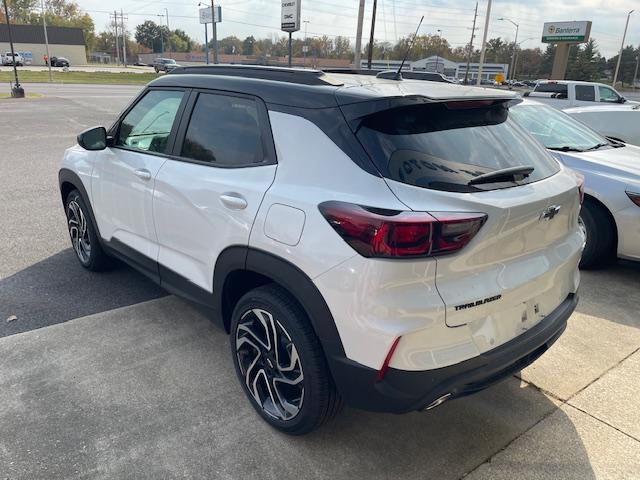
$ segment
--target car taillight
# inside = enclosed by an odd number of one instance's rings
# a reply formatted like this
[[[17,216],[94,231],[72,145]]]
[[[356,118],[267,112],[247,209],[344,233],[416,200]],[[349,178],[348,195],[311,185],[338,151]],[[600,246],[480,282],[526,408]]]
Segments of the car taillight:
[[[355,250],[364,257],[389,258],[426,257],[452,253],[460,250],[471,241],[487,219],[487,215],[483,213],[433,212],[417,212],[375,209],[345,202],[329,201],[318,205],[321,213],[338,234]]]
[[[640,193],[637,193],[626,191],[627,196],[629,197],[632,202],[638,206],[640,206]]]

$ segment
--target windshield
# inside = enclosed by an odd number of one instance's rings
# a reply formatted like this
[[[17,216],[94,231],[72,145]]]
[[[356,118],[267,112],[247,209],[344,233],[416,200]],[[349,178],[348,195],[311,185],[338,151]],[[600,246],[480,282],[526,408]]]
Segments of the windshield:
[[[594,149],[610,143],[607,139],[567,115],[549,106],[536,104],[527,104],[514,107],[510,110],[510,117],[512,118],[547,148],[559,150],[575,150],[580,151]]]
[[[529,134],[508,118],[507,109],[504,105],[476,101],[410,105],[382,111],[364,118],[357,130],[357,136],[380,171],[386,178],[421,187],[440,190],[466,192],[511,187],[539,180],[555,174],[558,170],[558,165],[541,146]],[[506,180],[502,177],[493,181],[480,184],[469,183],[474,178],[484,174],[514,167],[533,167],[532,173],[525,178]]]

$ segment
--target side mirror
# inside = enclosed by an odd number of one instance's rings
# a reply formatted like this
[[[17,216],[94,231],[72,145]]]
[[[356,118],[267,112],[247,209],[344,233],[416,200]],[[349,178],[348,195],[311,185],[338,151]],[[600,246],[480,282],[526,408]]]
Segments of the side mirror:
[[[107,136],[106,129],[101,126],[99,127],[94,127],[81,132],[77,137],[77,143],[84,149],[93,151],[102,150],[107,147]]]
[[[620,96],[620,99],[619,97],[618,103],[625,104],[627,100],[624,96]]]

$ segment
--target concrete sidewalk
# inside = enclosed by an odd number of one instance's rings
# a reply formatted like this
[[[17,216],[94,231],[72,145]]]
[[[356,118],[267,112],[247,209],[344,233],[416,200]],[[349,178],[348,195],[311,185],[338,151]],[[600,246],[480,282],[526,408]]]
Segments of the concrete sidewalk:
[[[477,395],[447,403],[431,411],[400,416],[374,414],[347,409],[334,421],[308,437],[289,437],[272,430],[258,418],[241,391],[232,367],[228,338],[188,304],[172,296],[0,339],[0,479],[159,478],[241,478],[318,479],[322,478],[415,479],[625,479],[640,478],[640,414],[638,407],[640,352],[640,321],[635,314],[640,282],[636,267],[622,267],[585,276],[580,312],[574,314],[564,337],[523,375],[524,381],[513,378]],[[614,288],[618,295],[602,303]]]

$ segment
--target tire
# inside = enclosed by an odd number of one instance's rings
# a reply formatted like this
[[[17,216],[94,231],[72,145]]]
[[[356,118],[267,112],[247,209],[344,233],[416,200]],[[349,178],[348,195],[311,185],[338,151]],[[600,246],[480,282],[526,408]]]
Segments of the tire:
[[[112,264],[112,260],[103,249],[98,238],[97,231],[88,213],[89,211],[83,199],[78,190],[72,190],[67,197],[65,201],[65,212],[67,219],[67,224],[72,246],[77,258],[82,266],[91,271],[102,271],[108,269]]]
[[[299,304],[282,288],[274,284],[268,284],[250,291],[239,300],[232,315],[230,340],[233,360],[238,378],[247,397],[258,414],[270,425],[287,434],[300,435],[313,431],[334,417],[342,406],[342,401],[337,391],[326,362],[323,350],[306,314]],[[276,344],[279,348],[269,348]]]
[[[580,219],[586,238],[586,243],[580,263],[580,268],[587,269],[596,268],[604,266],[614,258],[615,236],[615,229],[605,208],[594,201],[586,198],[580,212]]]

